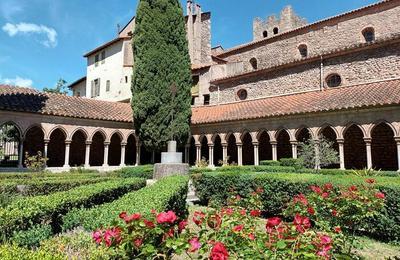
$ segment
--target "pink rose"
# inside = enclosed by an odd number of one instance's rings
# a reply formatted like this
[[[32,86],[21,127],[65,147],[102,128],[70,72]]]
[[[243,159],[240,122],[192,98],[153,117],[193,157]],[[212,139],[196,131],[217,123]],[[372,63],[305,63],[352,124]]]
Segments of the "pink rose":
[[[244,226],[245,225],[238,225],[234,227],[233,230],[235,232],[239,232],[243,230]]]
[[[303,233],[308,229],[311,227],[311,223],[309,219],[310,218],[299,216],[301,215],[297,214],[296,215],[294,219],[293,223],[296,227],[296,229],[299,233]]]
[[[318,194],[321,194],[322,193],[322,189],[318,186],[310,186],[310,189],[314,192]]]
[[[110,246],[116,245],[120,243],[122,239],[121,236],[121,229],[118,227],[113,227],[113,228],[106,230],[104,234],[104,240],[107,247],[112,247]]]
[[[189,251],[190,252],[195,252],[201,248],[201,244],[198,239],[199,238],[195,237],[190,240],[189,241],[190,246]]]
[[[180,234],[184,229],[185,229],[188,224],[188,221],[185,220],[181,221],[178,225],[178,229]]]
[[[229,254],[224,244],[220,242],[217,242],[212,249],[211,252],[210,256],[211,260],[228,260]]]
[[[266,227],[269,228],[275,227],[279,225],[282,221],[281,218],[277,217],[271,217],[273,218],[268,218],[267,220]]]
[[[154,228],[155,228],[155,226],[154,222],[150,221],[145,219],[144,221],[143,219],[145,226],[146,224],[146,227],[151,229]]]
[[[261,211],[259,210],[251,210],[250,213],[251,216],[254,217],[259,217],[261,215]]]
[[[143,242],[143,240],[141,239],[135,239],[134,241],[134,245],[138,248],[140,248],[142,246]]]
[[[93,240],[97,243],[96,244],[100,245],[102,241],[103,237],[102,231],[100,230],[95,230],[97,231],[93,232],[92,236]]]
[[[161,224],[167,223],[172,224],[177,220],[177,217],[173,211],[169,211],[167,212],[163,212],[157,215],[157,219],[156,217],[158,223]]]
[[[134,214],[133,214],[129,216],[125,216],[124,220],[126,223],[127,224],[131,223],[133,221],[139,220],[141,218],[141,214],[140,213],[136,213]]]
[[[381,192],[377,192],[375,195],[376,198],[381,199],[385,199],[385,194]]]

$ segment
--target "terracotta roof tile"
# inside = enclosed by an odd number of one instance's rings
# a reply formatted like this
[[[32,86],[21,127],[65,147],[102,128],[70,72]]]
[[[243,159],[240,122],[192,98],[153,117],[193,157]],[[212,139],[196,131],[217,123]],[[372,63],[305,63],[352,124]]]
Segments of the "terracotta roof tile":
[[[330,111],[368,107],[391,105],[400,105],[400,79],[391,80],[346,87],[288,95],[224,104],[199,107],[194,107],[192,115],[192,124],[202,124],[215,123],[229,121],[243,120],[281,116],[306,113]]]
[[[78,118],[124,122],[133,122],[133,116],[130,104],[123,103],[102,101],[78,97],[74,97],[58,94],[46,93],[40,92],[34,89],[17,87],[5,85],[0,85],[0,110],[16,111],[25,112],[37,113],[45,115],[51,115]]]

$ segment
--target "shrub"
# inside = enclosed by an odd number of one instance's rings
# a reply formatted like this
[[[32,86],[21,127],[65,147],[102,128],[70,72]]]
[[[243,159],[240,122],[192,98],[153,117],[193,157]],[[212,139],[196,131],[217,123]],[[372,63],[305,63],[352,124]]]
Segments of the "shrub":
[[[300,159],[288,158],[283,158],[281,159],[280,160],[280,165],[284,167],[295,167],[293,168],[298,169],[302,168],[301,161]]]
[[[127,192],[141,188],[145,185],[144,179],[131,178],[133,179],[116,180],[100,183],[82,186],[68,191],[55,193],[50,195],[31,197],[15,201],[6,207],[0,209],[0,232],[3,240],[11,235],[13,231],[26,230],[35,224],[46,223],[51,223],[54,232],[59,231],[60,225],[60,216],[66,213],[71,209],[77,207],[90,207],[94,205],[114,200]]]
[[[262,160],[261,162],[260,160],[260,165],[269,166],[279,166],[282,164],[278,161],[268,160]]]
[[[304,167],[312,169],[316,169],[318,164],[318,169],[321,167],[327,166],[339,163],[339,155],[337,151],[333,148],[334,142],[328,140],[322,136],[318,140],[310,139],[304,143],[300,143],[300,147],[299,148],[300,154],[299,158],[301,162]],[[317,154],[316,147],[318,147],[318,152]]]
[[[25,231],[18,231],[14,232],[12,239],[11,239],[13,243],[17,244],[18,246],[31,247],[37,247],[40,245],[40,241],[50,238],[53,234],[52,231],[52,227],[49,225],[35,225],[35,226]]]
[[[33,172],[39,172],[43,171],[46,167],[46,163],[48,160],[49,159],[43,156],[41,151],[39,151],[38,150],[37,155],[30,156],[27,152],[25,155],[25,164],[28,169]]]
[[[130,167],[123,168],[119,170],[114,172],[113,174],[115,174],[120,177],[125,178],[137,177],[139,178],[152,179],[153,177],[153,165],[146,165],[142,166]]]
[[[367,178],[358,177],[353,175],[346,176],[334,175],[302,174],[287,174],[281,173],[277,174],[245,173],[225,172],[227,173],[206,173],[193,176],[196,193],[203,204],[211,203],[218,205],[224,204],[232,192],[235,191],[242,196],[247,196],[254,188],[259,186],[264,188],[263,199],[263,208],[268,214],[277,215],[282,214],[282,210],[292,197],[299,193],[308,194],[310,185],[321,185],[327,182],[337,185],[348,186],[363,183]],[[366,224],[367,228],[365,232],[370,236],[374,237],[380,240],[399,240],[400,236],[400,202],[398,198],[400,197],[400,178],[386,177],[376,177],[377,184],[377,188],[386,195],[385,207],[380,218],[369,220]]]
[[[35,250],[37,251],[30,250],[23,248],[21,248],[15,245],[0,245],[0,259],[5,260],[17,260],[15,259],[22,260],[64,260],[66,257],[58,254],[51,254],[44,250]]]
[[[135,192],[129,193],[115,201],[89,209],[74,209],[63,217],[63,230],[69,230],[75,227],[82,226],[87,230],[91,231],[100,227],[105,227],[110,226],[117,215],[122,211],[133,212],[139,212],[143,214],[147,213],[154,209],[158,211],[173,210],[181,215],[186,214],[186,201],[188,186],[188,181],[187,177],[181,176],[175,176],[163,179],[152,185]]]

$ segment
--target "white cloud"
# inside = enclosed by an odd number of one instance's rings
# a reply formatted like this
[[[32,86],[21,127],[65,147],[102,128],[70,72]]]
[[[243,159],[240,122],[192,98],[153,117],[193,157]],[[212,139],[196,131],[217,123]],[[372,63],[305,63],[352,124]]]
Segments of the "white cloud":
[[[5,84],[10,85],[14,85],[20,87],[27,87],[31,88],[33,84],[33,81],[30,79],[24,78],[17,76],[14,78],[0,78],[0,82],[2,82]]]
[[[3,31],[7,33],[10,37],[13,37],[19,34],[25,35],[32,34],[45,34],[47,39],[46,40],[42,40],[41,42],[44,46],[53,48],[57,46],[57,32],[52,28],[43,25],[39,25],[30,23],[22,23],[16,24],[6,23],[2,28]]]
[[[12,20],[13,17],[24,10],[24,8],[20,3],[16,1],[2,0],[0,4],[0,15],[2,16],[7,20]]]

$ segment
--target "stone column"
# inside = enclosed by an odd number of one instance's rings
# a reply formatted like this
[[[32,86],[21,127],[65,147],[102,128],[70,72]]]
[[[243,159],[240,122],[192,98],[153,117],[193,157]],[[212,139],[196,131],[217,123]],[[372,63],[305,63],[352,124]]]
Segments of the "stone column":
[[[397,146],[397,150],[398,166],[398,172],[400,172],[400,137],[395,137],[395,139]]]
[[[201,144],[196,144],[196,163],[200,162],[201,160]]]
[[[48,158],[48,147],[50,140],[51,139],[44,139],[44,155],[43,153],[44,158]],[[47,159],[45,164],[46,164],[47,167]]]
[[[315,152],[315,169],[317,170],[321,169],[320,162],[320,153],[319,144],[319,140],[314,140],[315,144],[314,146]]]
[[[228,145],[227,143],[223,143],[222,145],[223,153],[223,164],[224,166],[228,164],[228,155],[227,151]]]
[[[136,146],[136,162],[135,166],[139,166],[140,164],[141,150],[141,146],[142,145],[138,144]]]
[[[277,141],[270,141],[272,148],[272,159],[273,161],[277,161],[278,160],[277,151]]]
[[[214,167],[214,144],[208,144],[209,148],[209,167],[212,168]]]
[[[108,162],[109,148],[110,142],[104,142],[104,158],[103,165],[101,166],[106,167],[110,166],[108,164]]]
[[[340,164],[340,168],[341,170],[345,170],[345,166],[344,153],[344,139],[337,139],[337,142],[339,146],[339,152]]]
[[[85,163],[84,167],[87,168],[91,167],[90,166],[90,153],[91,143],[92,143],[91,141],[87,141],[86,143],[85,158]]]
[[[238,156],[238,166],[242,166],[243,165],[243,161],[242,148],[242,143],[237,143],[236,146],[237,144]]]
[[[19,146],[18,150],[19,149],[18,155],[19,153],[18,162],[18,168],[22,169],[23,167],[23,156],[24,158],[23,149],[24,151],[23,144],[23,140],[20,140]]]
[[[126,166],[125,161],[125,155],[126,147],[127,143],[121,143],[121,156],[120,167],[124,167]]]
[[[259,143],[257,142],[253,142],[254,156],[254,165],[257,166],[259,165]]]
[[[65,160],[63,168],[64,166],[64,168],[68,168],[70,167],[69,163],[70,151],[70,145],[72,141],[70,140],[66,140],[65,143]]]
[[[185,145],[185,158],[184,162],[187,164],[189,164],[189,158],[190,148],[190,144],[186,144],[188,145]]]
[[[296,141],[291,141],[292,149],[292,155],[293,159],[297,159],[298,157],[298,142]]]
[[[373,167],[372,160],[372,156],[371,147],[372,139],[370,138],[364,138],[364,141],[366,145],[367,161],[367,169],[372,169]]]

